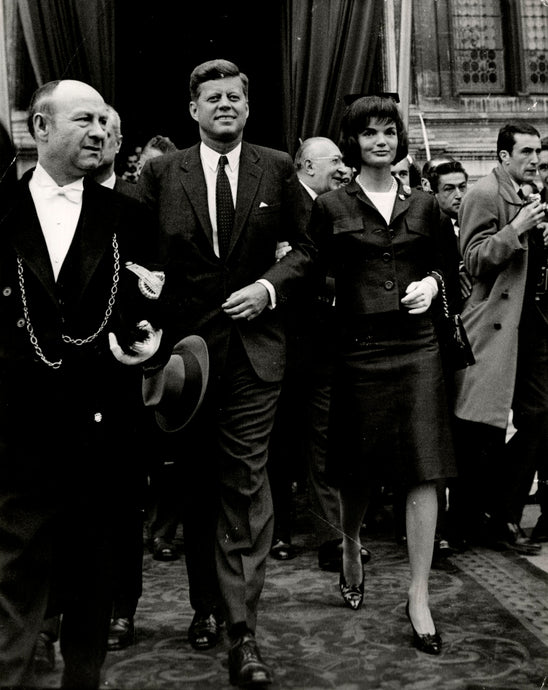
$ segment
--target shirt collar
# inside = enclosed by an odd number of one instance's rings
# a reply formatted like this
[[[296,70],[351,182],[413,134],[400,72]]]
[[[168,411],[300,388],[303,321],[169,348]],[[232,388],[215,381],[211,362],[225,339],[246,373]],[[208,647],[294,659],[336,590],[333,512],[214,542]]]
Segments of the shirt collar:
[[[113,190],[116,183],[116,175],[114,171],[111,176],[101,183],[102,187],[103,186]]]
[[[32,178],[33,181],[36,186],[43,189],[54,188],[59,188],[59,185],[55,181],[43,167],[40,163],[37,163]],[[73,182],[63,186],[64,189],[68,188],[83,191],[83,177],[82,177]]]
[[[213,171],[217,170],[219,159],[222,154],[210,148],[202,141],[200,145],[200,155],[202,159]],[[228,161],[228,166],[232,172],[237,168],[241,152],[242,143],[240,142],[236,147],[226,154]]]
[[[299,178],[299,181],[301,184],[306,190],[312,198],[313,199],[315,199],[318,195],[315,191]]]

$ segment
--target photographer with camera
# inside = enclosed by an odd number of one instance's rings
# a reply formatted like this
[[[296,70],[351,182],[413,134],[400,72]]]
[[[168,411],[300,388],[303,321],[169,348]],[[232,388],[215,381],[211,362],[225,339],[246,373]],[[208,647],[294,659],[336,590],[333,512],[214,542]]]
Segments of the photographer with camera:
[[[475,365],[457,372],[455,406],[460,485],[463,492],[462,513],[463,539],[495,548],[509,548],[525,554],[537,553],[540,547],[527,539],[519,526],[521,511],[530,489],[538,458],[548,456],[548,296],[545,283],[541,284],[542,270],[546,265],[548,234],[544,202],[534,196],[525,197],[522,187],[535,179],[541,150],[540,133],[527,122],[515,121],[500,128],[497,143],[498,165],[492,172],[474,184],[463,199],[459,213],[460,246],[465,266],[472,278],[472,293],[465,303],[462,316],[476,360]],[[510,418],[517,430],[508,443]]]

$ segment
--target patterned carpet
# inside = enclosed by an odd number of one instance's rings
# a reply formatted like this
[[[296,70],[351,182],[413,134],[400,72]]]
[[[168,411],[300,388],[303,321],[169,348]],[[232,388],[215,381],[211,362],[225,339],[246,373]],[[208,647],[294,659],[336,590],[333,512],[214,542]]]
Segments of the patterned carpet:
[[[319,570],[310,532],[300,530],[293,541],[301,548],[297,559],[285,562],[270,560],[259,619],[258,638],[264,656],[275,672],[274,690],[313,690],[327,688],[342,690],[535,690],[548,687],[548,575],[525,559],[510,553],[475,549],[449,559],[431,571],[431,603],[434,617],[445,644],[441,655],[433,658],[418,652],[411,645],[411,630],[404,611],[409,570],[405,548],[396,545],[389,535],[371,535],[366,541],[373,555],[366,569],[366,594],[363,608],[357,613],[344,608],[337,588],[338,575]],[[191,620],[184,560],[167,563],[153,561],[147,553],[144,566],[144,593],[136,616],[137,643],[126,650],[108,653],[104,676],[105,690],[220,690],[230,688],[226,664],[227,640],[216,649],[201,653],[194,651],[186,641],[186,631]],[[43,679],[45,687],[57,687],[61,669]]]

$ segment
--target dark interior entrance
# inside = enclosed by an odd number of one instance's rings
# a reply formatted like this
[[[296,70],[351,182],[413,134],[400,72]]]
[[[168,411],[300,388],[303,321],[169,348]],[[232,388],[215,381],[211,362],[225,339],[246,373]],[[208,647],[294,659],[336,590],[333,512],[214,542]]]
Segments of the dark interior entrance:
[[[281,1],[271,0],[267,2],[239,0],[222,2],[207,0],[133,0],[116,3],[116,101],[115,106],[121,115],[126,153],[156,134],[168,135],[180,149],[198,140],[198,130],[188,111],[189,94],[188,87],[190,73],[196,65],[206,60],[222,57],[234,61],[250,79],[250,113],[245,136],[248,141],[281,149],[282,105],[281,56]]]

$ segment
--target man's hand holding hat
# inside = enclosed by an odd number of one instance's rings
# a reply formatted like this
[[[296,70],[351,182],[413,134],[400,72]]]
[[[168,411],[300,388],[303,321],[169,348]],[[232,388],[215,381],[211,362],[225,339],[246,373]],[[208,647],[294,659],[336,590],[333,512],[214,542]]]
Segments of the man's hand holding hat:
[[[163,431],[172,432],[182,429],[193,417],[201,405],[205,394],[209,376],[209,354],[205,341],[199,335],[191,335],[182,339],[175,345],[169,360],[163,368],[152,375],[144,377],[142,387],[143,399],[145,406],[154,408],[157,423]]]
[[[137,326],[144,336],[143,339],[134,342],[131,346],[129,352],[123,350],[118,341],[116,335],[112,332],[109,333],[109,341],[110,349],[115,358],[120,362],[127,365],[135,365],[140,364],[151,358],[158,350],[163,332],[162,329],[155,330],[148,321],[141,321]]]

